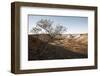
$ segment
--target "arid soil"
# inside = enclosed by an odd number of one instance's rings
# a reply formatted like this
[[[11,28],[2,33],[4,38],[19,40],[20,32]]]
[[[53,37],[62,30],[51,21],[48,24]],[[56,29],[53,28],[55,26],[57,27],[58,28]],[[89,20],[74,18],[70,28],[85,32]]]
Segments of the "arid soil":
[[[50,43],[50,44],[62,46],[67,49],[72,50],[74,52],[80,53],[83,54],[87,54],[88,44],[88,35],[86,34],[82,34],[80,37],[76,38],[72,37],[74,38],[66,38],[58,40],[54,40],[56,41]]]
[[[50,40],[50,37],[49,36],[45,34],[40,34],[42,35],[28,35],[28,60],[43,60],[58,59],[67,59],[82,58],[86,58],[88,57],[87,53],[88,54],[87,48],[88,50],[88,34],[71,35],[64,35],[64,38],[63,36],[59,36],[53,40],[52,41],[48,41]]]

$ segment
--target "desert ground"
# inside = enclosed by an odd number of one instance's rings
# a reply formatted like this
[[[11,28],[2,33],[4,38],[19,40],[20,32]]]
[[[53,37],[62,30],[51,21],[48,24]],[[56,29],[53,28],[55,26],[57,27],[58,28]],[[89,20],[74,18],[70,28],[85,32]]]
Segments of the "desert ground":
[[[28,60],[44,60],[59,59],[74,59],[83,58],[87,58],[88,56],[88,34],[86,33],[82,34],[66,34],[58,35],[55,39],[51,40],[50,39],[49,35],[47,34],[40,34],[28,35]]]

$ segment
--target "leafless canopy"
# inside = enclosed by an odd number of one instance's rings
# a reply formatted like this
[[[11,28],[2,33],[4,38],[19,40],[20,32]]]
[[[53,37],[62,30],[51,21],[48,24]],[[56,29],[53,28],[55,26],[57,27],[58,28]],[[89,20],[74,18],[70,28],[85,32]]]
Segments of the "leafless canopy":
[[[66,27],[65,27],[60,24],[53,25],[54,22],[49,19],[43,19],[39,20],[36,24],[36,27],[33,27],[31,31],[32,32],[37,33],[42,31],[43,29],[45,32],[46,33],[52,38],[53,38],[57,35],[59,35],[66,31]]]

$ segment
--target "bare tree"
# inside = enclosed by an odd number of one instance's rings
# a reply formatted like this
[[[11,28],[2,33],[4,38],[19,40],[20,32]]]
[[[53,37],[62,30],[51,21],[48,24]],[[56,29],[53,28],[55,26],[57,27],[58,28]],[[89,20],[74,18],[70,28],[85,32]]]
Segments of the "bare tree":
[[[39,54],[40,56],[43,55],[44,52],[46,52],[46,50],[48,42],[50,42],[54,40],[57,35],[61,35],[62,33],[66,31],[66,27],[62,26],[64,25],[58,24],[54,25],[53,23],[55,23],[49,19],[43,19],[39,20],[36,24],[36,27],[33,27],[31,31],[32,32],[37,34],[38,33],[42,31],[43,29],[47,35],[49,35],[50,38],[49,39],[45,45],[42,45],[42,49],[41,47],[42,52]]]
[[[31,32],[38,33],[42,31],[42,30],[46,31],[44,32],[49,35],[51,39],[54,39],[56,36],[61,34],[66,31],[66,27],[65,27],[62,25],[61,24],[53,25],[53,20],[52,22],[49,18],[49,20],[47,19],[41,19],[41,20],[37,22],[36,27],[33,27],[31,31]]]

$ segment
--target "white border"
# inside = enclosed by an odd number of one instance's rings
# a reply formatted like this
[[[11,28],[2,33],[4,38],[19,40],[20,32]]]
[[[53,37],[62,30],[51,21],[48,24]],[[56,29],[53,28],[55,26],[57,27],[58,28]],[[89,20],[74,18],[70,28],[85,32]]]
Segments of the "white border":
[[[51,68],[69,67],[82,66],[87,66],[94,65],[94,11],[83,10],[63,9],[48,8],[34,7],[21,7],[20,10],[20,18],[21,16],[20,25],[20,32],[21,30],[20,34],[21,32],[20,37],[20,68],[21,70],[30,69],[36,69]],[[28,22],[27,19],[27,15],[29,14],[50,15],[66,16],[75,16],[88,17],[88,58],[84,59],[72,59],[56,60],[51,60],[35,61],[28,61],[28,39],[27,30],[28,32],[27,26]]]

